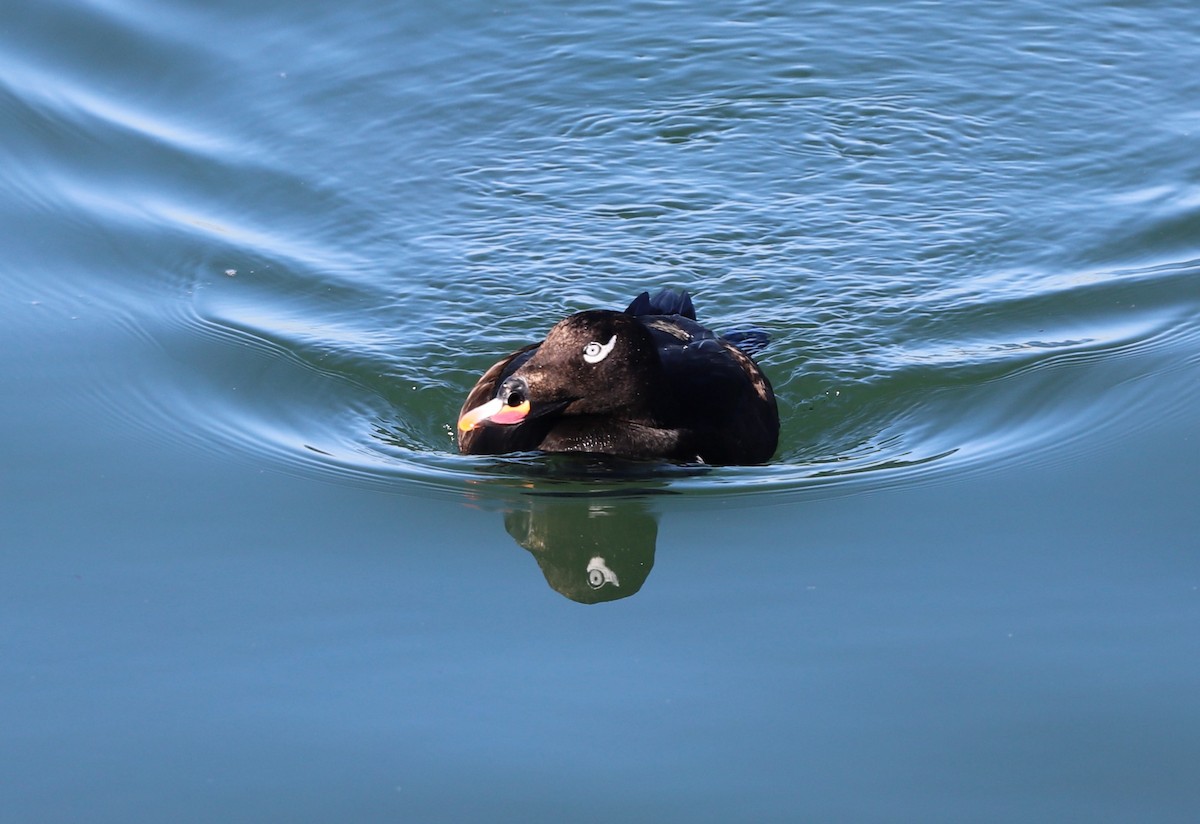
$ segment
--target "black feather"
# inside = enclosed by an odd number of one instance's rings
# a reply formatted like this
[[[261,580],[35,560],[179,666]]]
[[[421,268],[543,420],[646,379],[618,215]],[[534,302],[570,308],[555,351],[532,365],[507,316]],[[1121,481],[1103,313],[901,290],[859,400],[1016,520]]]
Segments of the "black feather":
[[[648,292],[642,292],[629,306],[624,312],[635,316],[654,315],[679,315],[696,321],[695,310],[689,293],[684,290],[669,288],[664,288],[651,297]]]

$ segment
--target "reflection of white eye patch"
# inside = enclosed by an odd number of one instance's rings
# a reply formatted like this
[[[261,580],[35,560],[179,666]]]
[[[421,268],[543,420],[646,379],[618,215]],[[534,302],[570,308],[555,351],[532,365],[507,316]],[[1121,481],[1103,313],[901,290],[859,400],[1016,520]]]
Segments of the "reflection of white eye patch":
[[[613,335],[607,343],[603,345],[594,341],[587,344],[584,349],[583,358],[587,363],[592,364],[598,363],[608,356],[614,347],[616,342],[616,335]]]
[[[619,587],[619,581],[616,573],[607,566],[604,557],[592,557],[587,566],[588,585],[593,589],[598,589],[607,584]]]

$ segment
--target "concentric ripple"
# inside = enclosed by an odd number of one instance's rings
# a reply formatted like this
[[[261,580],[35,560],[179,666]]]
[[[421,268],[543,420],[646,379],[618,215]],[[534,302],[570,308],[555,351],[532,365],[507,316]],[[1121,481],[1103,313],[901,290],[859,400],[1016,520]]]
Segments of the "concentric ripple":
[[[861,339],[853,345],[838,325],[798,327],[765,315],[717,314],[727,328],[758,322],[776,338],[762,362],[777,385],[784,423],[779,454],[768,466],[732,468],[648,466],[633,468],[528,455],[492,459],[454,455],[452,425],[462,399],[483,367],[525,339],[514,336],[489,350],[469,329],[482,312],[450,304],[437,346],[430,330],[412,331],[394,306],[355,314],[326,311],[320,326],[316,307],[285,306],[238,273],[198,284],[195,314],[180,333],[190,334],[209,375],[190,381],[203,397],[224,399],[203,421],[174,421],[182,429],[295,470],[391,488],[453,491],[555,487],[596,491],[654,485],[666,491],[728,495],[927,481],[1017,460],[1035,460],[1085,433],[1101,430],[1127,431],[1145,421],[1150,403],[1157,417],[1173,411],[1139,386],[1172,365],[1175,351],[1196,347],[1195,308],[1174,303],[1182,286],[1200,273],[1195,263],[1074,278],[1077,284],[994,301],[956,294],[921,318],[899,315],[873,330],[878,314],[850,324]],[[518,325],[534,337],[554,321],[550,313],[539,330],[528,318]],[[901,335],[894,326],[921,330]]]
[[[427,7],[330,9],[273,31],[273,48],[229,49],[209,37],[220,9],[193,8],[193,33],[156,27],[153,16],[65,3],[38,25],[101,26],[100,51],[63,66],[15,41],[0,81],[0,107],[12,123],[5,177],[29,208],[4,216],[12,228],[43,232],[29,244],[70,244],[72,294],[44,295],[31,275],[17,287],[24,300],[76,306],[129,341],[130,363],[98,365],[90,391],[141,431],[293,472],[423,494],[552,485],[730,495],[925,482],[1018,461],[1049,460],[1082,433],[1127,431],[1187,407],[1194,397],[1155,389],[1155,377],[1196,362],[1200,262],[1200,161],[1192,138],[1200,72],[1180,71],[1178,55],[1194,52],[1189,13],[1170,21],[1147,14],[1110,26],[1051,3],[985,10],[960,32],[952,16],[895,11],[830,5],[799,15],[781,3],[697,12],[686,35],[639,19],[671,10],[669,4],[584,4],[577,16],[473,15],[470,31],[453,12]],[[664,286],[690,289],[703,322],[718,330],[758,325],[774,338],[761,362],[777,388],[783,421],[780,451],[768,466],[731,468],[594,466],[545,457],[469,458],[455,455],[451,426],[462,399],[483,369],[574,310],[624,306],[638,291]],[[839,51],[839,32],[879,26],[872,54]],[[1139,50],[1139,27],[1155,25],[1181,46],[1150,55]],[[117,249],[124,272],[90,272],[90,249]],[[995,91],[962,78],[1004,74]],[[11,265],[36,272],[36,258]]]

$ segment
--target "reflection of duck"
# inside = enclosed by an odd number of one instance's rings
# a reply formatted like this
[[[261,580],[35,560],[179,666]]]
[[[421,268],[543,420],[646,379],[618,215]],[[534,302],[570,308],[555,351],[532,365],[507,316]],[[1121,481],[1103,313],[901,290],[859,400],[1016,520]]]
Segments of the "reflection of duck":
[[[766,342],[763,332],[721,337],[697,323],[691,299],[687,292],[664,290],[652,297],[643,292],[624,312],[593,310],[572,315],[553,327],[542,342],[525,347],[495,364],[481,377],[464,404],[458,424],[459,449],[466,454],[494,454],[517,451],[580,452],[722,464],[750,464],[768,461],[777,447],[779,424],[777,407],[771,384],[748,354]]]
[[[653,567],[658,523],[643,501],[635,499],[598,499],[590,497],[530,497],[525,499],[528,508],[509,511],[505,517],[505,528],[516,541],[533,555],[551,587],[568,598],[583,603],[595,603],[627,597],[638,592]]]

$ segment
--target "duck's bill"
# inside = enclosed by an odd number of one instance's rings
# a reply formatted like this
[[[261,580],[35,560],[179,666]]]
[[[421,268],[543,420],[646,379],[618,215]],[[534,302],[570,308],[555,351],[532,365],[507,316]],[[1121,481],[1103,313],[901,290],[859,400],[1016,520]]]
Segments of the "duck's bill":
[[[530,411],[530,404],[527,400],[516,406],[509,406],[502,400],[498,398],[474,408],[463,414],[460,418],[457,425],[460,431],[467,432],[483,424],[513,424],[518,423],[526,418]]]

